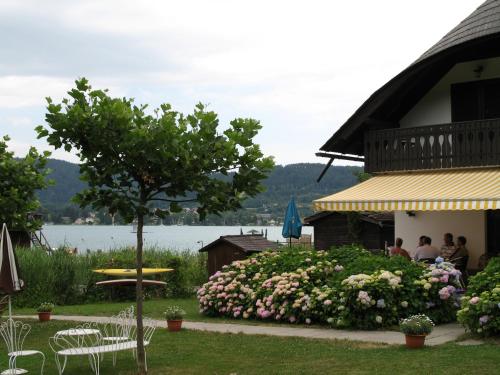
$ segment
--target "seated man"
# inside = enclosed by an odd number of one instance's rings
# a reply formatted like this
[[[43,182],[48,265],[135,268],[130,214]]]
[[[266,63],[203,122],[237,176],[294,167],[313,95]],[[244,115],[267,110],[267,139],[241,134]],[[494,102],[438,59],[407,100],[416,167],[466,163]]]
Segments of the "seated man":
[[[455,268],[459,269],[463,274],[466,270],[469,253],[466,247],[467,239],[463,236],[459,236],[457,239],[457,244],[456,249],[453,254],[450,255],[449,261],[455,265]]]
[[[431,245],[432,241],[431,237],[426,236],[423,240],[424,245],[423,246],[419,246],[416,250],[414,259],[417,261],[421,261],[429,263],[429,262],[433,262],[440,254],[439,250],[435,247]]]
[[[411,260],[410,256],[406,250],[401,247],[403,243],[403,240],[400,238],[396,238],[395,245],[396,246],[391,247],[390,250],[390,256],[398,256],[396,255],[402,256],[409,260]]]
[[[453,241],[453,235],[450,233],[445,233],[444,238],[444,243],[441,248],[441,256],[446,260],[448,260],[453,253],[454,253],[456,249],[455,245]]]

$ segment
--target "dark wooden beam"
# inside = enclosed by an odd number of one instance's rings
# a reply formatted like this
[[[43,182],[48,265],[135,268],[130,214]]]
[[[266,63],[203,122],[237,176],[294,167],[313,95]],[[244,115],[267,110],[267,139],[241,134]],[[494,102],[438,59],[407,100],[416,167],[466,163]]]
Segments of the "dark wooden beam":
[[[331,165],[334,160],[333,156],[328,162],[325,167],[322,171],[320,175],[317,180],[317,183],[319,183]]]
[[[347,155],[335,153],[317,152],[315,155],[319,157],[323,157],[336,159],[354,161],[363,162],[365,161],[364,157],[355,156],[351,155]]]

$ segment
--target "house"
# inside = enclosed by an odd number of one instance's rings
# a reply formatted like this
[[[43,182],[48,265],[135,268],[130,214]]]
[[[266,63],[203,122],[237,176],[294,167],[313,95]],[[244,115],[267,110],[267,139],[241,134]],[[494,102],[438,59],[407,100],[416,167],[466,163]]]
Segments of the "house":
[[[395,223],[395,236],[403,238],[407,249],[414,250],[420,235],[432,237],[433,244],[439,247],[445,232],[465,236],[470,254],[469,268],[476,268],[481,254],[491,256],[500,254],[500,0],[488,0],[408,67],[370,96],[323,146],[317,155],[333,159],[359,160],[364,162],[365,171],[373,175],[370,179],[344,191],[316,200],[314,204],[316,211],[394,211]]]
[[[361,244],[368,249],[384,249],[386,242],[391,244],[394,240],[394,215],[391,213],[361,213],[357,214],[329,211],[322,211],[303,219],[305,226],[313,226],[314,230],[314,246],[316,250],[324,250],[336,246],[348,245],[353,243],[357,243]]]
[[[249,255],[269,249],[274,249],[280,246],[278,243],[270,241],[262,235],[226,235],[228,236],[223,236],[200,249],[199,252],[208,252],[208,257],[207,266],[209,275],[213,275],[217,271],[221,270],[223,266],[231,264],[233,261],[246,259]]]

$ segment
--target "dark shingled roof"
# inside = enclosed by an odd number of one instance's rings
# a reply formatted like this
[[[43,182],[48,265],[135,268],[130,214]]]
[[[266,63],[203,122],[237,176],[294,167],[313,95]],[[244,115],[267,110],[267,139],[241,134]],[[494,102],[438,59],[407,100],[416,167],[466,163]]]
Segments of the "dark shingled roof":
[[[433,85],[457,63],[500,56],[500,0],[487,0],[478,8],[412,64],[371,95],[321,148],[322,151],[336,152],[359,155],[363,155],[363,135],[366,130],[382,127],[398,127],[398,121]]]
[[[467,41],[485,36],[491,34],[500,32],[500,1],[496,0],[487,0],[481,5],[471,14],[447,34],[437,43],[423,54],[416,62],[423,60],[430,56],[440,52],[455,45],[463,43]]]
[[[274,249],[279,247],[279,243],[270,241],[261,235],[229,235],[223,236],[199,250],[200,252],[204,252],[209,250],[221,242],[225,242],[233,245],[245,252],[259,252],[268,249]]]

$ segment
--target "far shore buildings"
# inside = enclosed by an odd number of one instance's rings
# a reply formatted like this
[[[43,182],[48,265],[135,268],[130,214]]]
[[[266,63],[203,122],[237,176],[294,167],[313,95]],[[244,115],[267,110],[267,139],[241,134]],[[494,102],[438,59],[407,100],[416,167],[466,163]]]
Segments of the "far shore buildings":
[[[366,172],[373,174],[372,178],[349,189],[315,201],[315,211],[393,211],[395,216],[395,237],[403,237],[405,249],[414,250],[420,235],[429,235],[437,247],[441,245],[444,232],[451,232],[454,236],[465,235],[470,254],[469,268],[477,269],[479,257],[484,254],[491,256],[500,254],[500,0],[488,0],[412,64],[374,93],[321,148],[318,155],[333,159],[359,160],[364,162]]]

